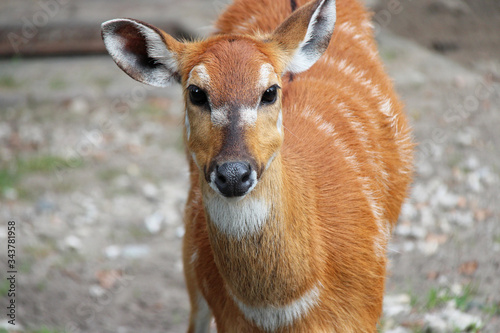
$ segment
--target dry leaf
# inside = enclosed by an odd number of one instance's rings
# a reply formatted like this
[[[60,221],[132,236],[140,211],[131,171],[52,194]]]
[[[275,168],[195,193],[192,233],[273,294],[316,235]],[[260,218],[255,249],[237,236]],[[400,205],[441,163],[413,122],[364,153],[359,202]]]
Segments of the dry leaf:
[[[100,286],[104,288],[104,289],[108,289],[112,288],[115,284],[122,276],[122,272],[119,270],[101,270],[96,273],[96,276],[99,282]]]
[[[473,261],[469,261],[462,263],[459,269],[460,274],[469,276],[473,275],[476,271],[478,267],[478,262],[475,260],[471,260]]]

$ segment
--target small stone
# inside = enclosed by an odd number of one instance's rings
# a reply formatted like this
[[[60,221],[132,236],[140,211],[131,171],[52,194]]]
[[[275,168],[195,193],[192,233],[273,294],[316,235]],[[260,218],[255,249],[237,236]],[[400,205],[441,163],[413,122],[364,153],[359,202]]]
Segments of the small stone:
[[[154,199],[157,197],[159,192],[158,187],[151,183],[147,183],[143,185],[142,188],[143,193],[147,199]]]
[[[402,219],[408,220],[412,220],[415,218],[416,218],[418,212],[414,205],[409,202],[405,202],[402,207],[401,211],[401,215]]]
[[[79,250],[82,248],[82,244],[81,239],[73,235],[68,235],[64,240],[64,245],[68,248],[75,250]]]
[[[434,333],[434,331],[439,332],[446,332],[448,328],[447,322],[440,316],[436,314],[432,313],[426,313],[424,317],[424,321],[427,327],[431,329]]]
[[[478,158],[474,156],[469,156],[471,157],[467,158],[466,163],[465,162],[466,167],[470,170],[475,170],[479,168],[480,164]]]
[[[423,185],[424,184],[418,183],[413,186],[413,188],[411,194],[412,199],[413,199],[418,203],[423,203],[427,201],[428,197],[427,191],[425,189]]]
[[[446,208],[448,208],[454,207],[458,204],[459,196],[449,192],[447,186],[444,184],[440,184],[436,190],[436,191],[431,201],[435,207],[436,204]]]
[[[458,296],[462,294],[463,289],[461,285],[457,283],[454,283],[450,288],[451,293],[456,296]]]
[[[449,329],[457,329],[464,333],[473,327],[478,327],[482,326],[482,320],[478,317],[458,310],[454,308],[446,308],[443,312],[443,317],[447,320]]]
[[[410,252],[414,251],[416,246],[414,241],[407,241],[403,243],[403,251],[406,252]]]
[[[160,211],[156,211],[156,212],[146,217],[144,222],[147,229],[150,233],[155,234],[159,232],[161,228],[164,217],[163,213]]]
[[[89,286],[89,291],[90,295],[96,298],[98,298],[104,295],[106,291],[105,289],[100,286],[96,284]]]
[[[119,257],[121,253],[121,249],[119,246],[115,245],[109,245],[111,246],[107,246],[104,251],[105,254],[108,259],[115,259]]]
[[[423,207],[422,207],[420,211],[420,223],[425,227],[429,227],[434,226],[436,221],[434,217],[434,214],[431,208],[427,206]]]
[[[427,242],[429,241],[422,241],[418,243],[418,248],[424,255],[429,256],[436,253],[439,247],[439,243],[433,241]]]
[[[417,165],[417,171],[419,175],[423,177],[427,177],[431,176],[434,172],[434,168],[433,168],[432,164],[425,160],[421,160]]]
[[[385,316],[393,317],[402,314],[408,314],[411,310],[410,301],[410,296],[406,294],[399,294],[395,295],[388,295],[384,297],[383,305],[384,311]]]
[[[185,230],[183,226],[180,226],[176,228],[176,235],[178,238],[182,238],[184,236],[185,232]]]
[[[474,213],[471,211],[454,211],[447,214],[447,216],[450,222],[464,227],[469,227],[473,226],[474,222]]]
[[[474,136],[472,133],[468,132],[458,132],[456,135],[455,139],[457,143],[465,147],[471,146],[474,140]]]
[[[479,173],[475,172],[472,172],[467,175],[467,184],[471,190],[472,190],[477,193],[481,192],[483,188],[482,183],[481,185]]]
[[[70,103],[68,107],[68,110],[73,113],[80,115],[87,113],[89,109],[89,105],[86,99],[79,97],[81,98],[74,98]]]
[[[150,247],[146,245],[137,244],[133,245],[128,245],[123,247],[122,251],[122,255],[124,258],[133,259],[142,258],[146,256],[150,253]]]
[[[411,231],[411,225],[407,224],[401,224],[397,225],[395,230],[395,234],[402,236],[407,237],[410,235]]]

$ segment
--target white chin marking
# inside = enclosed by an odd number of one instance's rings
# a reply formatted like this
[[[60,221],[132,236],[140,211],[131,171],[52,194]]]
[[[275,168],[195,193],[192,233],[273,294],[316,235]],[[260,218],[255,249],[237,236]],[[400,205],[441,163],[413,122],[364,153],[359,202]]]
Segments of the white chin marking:
[[[205,196],[204,201],[206,210],[211,220],[220,232],[226,235],[235,237],[239,240],[246,236],[254,234],[260,231],[268,218],[270,206],[264,199],[250,197],[235,199],[229,199],[217,194]]]
[[[244,315],[246,319],[254,323],[260,328],[268,332],[272,332],[282,327],[290,325],[296,320],[303,317],[314,307],[318,304],[320,293],[320,288],[321,284],[318,282],[316,286],[315,286],[299,298],[289,304],[280,307],[274,306],[253,307],[245,304],[239,300],[231,293],[230,294]]]

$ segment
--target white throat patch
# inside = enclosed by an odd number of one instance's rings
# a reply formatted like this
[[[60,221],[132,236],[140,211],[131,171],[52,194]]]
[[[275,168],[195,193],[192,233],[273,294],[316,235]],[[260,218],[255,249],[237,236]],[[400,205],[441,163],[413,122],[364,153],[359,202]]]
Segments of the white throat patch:
[[[221,233],[235,237],[239,240],[246,236],[251,235],[259,231],[268,219],[270,207],[264,199],[248,197],[241,200],[230,200],[223,198],[220,194],[215,194],[208,197],[204,197],[205,207],[210,219]]]

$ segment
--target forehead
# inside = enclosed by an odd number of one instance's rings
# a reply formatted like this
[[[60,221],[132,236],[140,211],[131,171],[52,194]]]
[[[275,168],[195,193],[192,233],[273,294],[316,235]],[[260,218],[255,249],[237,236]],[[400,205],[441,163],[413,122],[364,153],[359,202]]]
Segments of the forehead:
[[[198,85],[209,93],[211,98],[212,103],[217,104],[237,99],[241,102],[254,102],[255,98],[271,85],[277,83],[277,76],[268,58],[262,51],[258,44],[251,40],[229,39],[225,39],[217,42],[209,46],[201,56],[191,71],[187,83]]]

